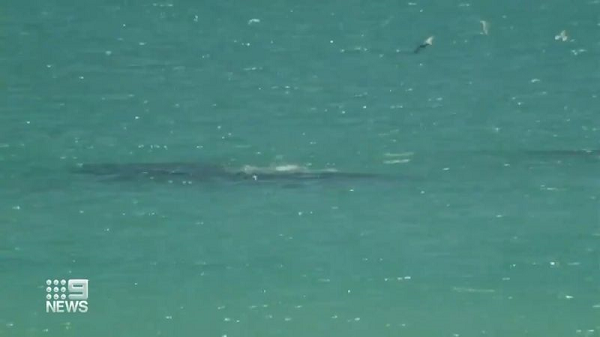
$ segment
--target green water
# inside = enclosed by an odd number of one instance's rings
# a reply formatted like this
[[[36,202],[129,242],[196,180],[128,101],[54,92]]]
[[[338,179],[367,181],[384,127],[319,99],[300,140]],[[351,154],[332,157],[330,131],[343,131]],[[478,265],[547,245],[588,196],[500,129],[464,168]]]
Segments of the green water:
[[[600,155],[576,150],[600,148],[600,2],[591,0],[573,1],[388,1],[180,1],[155,3],[140,1],[5,1],[0,6],[0,110],[0,336],[586,336],[600,336]],[[194,162],[200,161],[232,167],[290,165],[380,174],[382,178],[270,183],[111,181],[73,173],[79,163]],[[88,313],[46,313],[45,280],[89,278]],[[434,44],[416,55],[413,49],[432,34]],[[482,34],[480,20],[489,21],[489,34]],[[554,38],[566,29],[567,41]]]

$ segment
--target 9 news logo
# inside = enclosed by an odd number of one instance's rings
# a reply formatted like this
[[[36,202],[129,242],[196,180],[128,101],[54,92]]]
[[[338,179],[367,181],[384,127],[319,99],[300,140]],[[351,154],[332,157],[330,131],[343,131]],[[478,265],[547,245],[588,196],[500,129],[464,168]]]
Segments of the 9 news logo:
[[[75,279],[63,280],[53,279],[55,280],[48,279],[46,282],[46,313],[86,313],[88,310],[88,279]]]

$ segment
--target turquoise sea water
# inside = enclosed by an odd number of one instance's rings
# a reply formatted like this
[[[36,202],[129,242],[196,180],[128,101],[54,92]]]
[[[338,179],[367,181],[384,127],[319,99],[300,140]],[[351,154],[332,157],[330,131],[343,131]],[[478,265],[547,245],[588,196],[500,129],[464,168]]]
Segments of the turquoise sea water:
[[[379,1],[180,1],[166,2],[120,1],[7,1],[0,4],[0,100],[0,336],[587,336],[600,336],[600,154],[581,151],[600,149],[600,3],[596,1]],[[375,178],[259,183],[106,179],[73,173],[80,163],[139,163],[204,162],[232,167],[297,165],[312,170],[325,169],[381,175]],[[45,280],[89,278],[88,313],[45,313]],[[429,36],[435,36],[433,45],[414,55],[413,49]],[[489,23],[488,35],[482,33],[481,19]],[[566,30],[566,41],[554,37]]]

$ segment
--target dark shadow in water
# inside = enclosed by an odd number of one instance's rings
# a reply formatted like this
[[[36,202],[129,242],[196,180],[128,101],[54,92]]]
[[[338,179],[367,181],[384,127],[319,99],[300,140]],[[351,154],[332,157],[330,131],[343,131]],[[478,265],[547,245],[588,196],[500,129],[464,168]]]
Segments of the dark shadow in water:
[[[212,164],[196,163],[142,163],[112,164],[84,164],[73,170],[76,173],[97,176],[103,180],[126,181],[144,180],[161,181],[219,182],[276,182],[281,183],[286,187],[295,187],[307,183],[319,181],[341,181],[382,179],[387,176],[377,174],[341,172],[333,170],[315,170],[292,166],[268,167],[252,167],[248,166],[238,169],[234,169]]]

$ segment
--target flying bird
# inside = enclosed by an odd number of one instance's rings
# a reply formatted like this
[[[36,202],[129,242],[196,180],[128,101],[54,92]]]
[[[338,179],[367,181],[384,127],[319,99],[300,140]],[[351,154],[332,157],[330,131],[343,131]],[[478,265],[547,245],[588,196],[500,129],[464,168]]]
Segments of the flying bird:
[[[423,43],[416,48],[414,52],[415,54],[420,52],[420,51],[424,49],[428,46],[432,45],[433,43],[434,36],[430,36],[430,37],[426,39]]]

